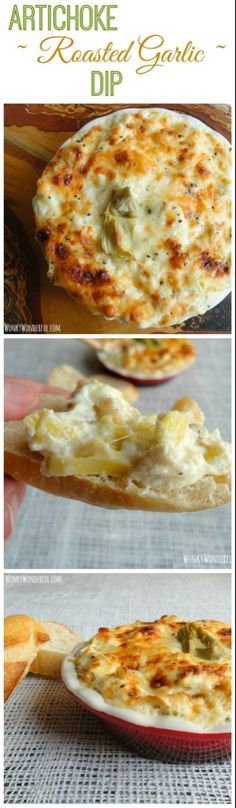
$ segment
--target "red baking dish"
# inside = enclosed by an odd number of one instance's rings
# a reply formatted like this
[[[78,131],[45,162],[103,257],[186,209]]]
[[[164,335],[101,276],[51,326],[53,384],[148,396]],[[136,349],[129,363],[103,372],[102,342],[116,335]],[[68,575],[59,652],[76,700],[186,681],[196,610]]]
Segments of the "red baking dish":
[[[130,382],[138,386],[144,386],[159,385],[170,381],[174,378],[181,373],[185,372],[188,368],[183,369],[177,373],[167,376],[159,378],[143,378],[136,376],[130,375],[126,373],[122,372],[120,368],[116,370],[112,369],[108,363],[102,362],[103,366],[107,369],[112,376],[117,376],[124,379],[128,382]]]
[[[174,730],[136,724],[102,711],[96,709],[89,704],[71,690],[63,680],[64,685],[68,693],[84,708],[97,716],[121,737],[122,741],[140,754],[170,757],[186,755],[201,758],[205,760],[215,755],[222,755],[230,751],[231,745],[231,731],[221,732],[203,733]]]

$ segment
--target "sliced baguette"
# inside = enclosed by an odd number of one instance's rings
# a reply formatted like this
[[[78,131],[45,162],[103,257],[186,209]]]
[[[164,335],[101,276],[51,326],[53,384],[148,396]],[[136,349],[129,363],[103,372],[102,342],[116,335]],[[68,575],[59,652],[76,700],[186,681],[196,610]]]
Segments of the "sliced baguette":
[[[19,614],[6,617],[4,621],[4,703],[8,700],[14,690],[29,672],[43,676],[59,679],[62,661],[65,655],[69,654],[81,640],[81,635],[66,626],[55,621],[40,622],[26,615]]]
[[[12,615],[5,618],[4,623],[4,703],[8,700],[16,687],[23,679],[27,674],[37,654],[38,646],[48,641],[50,637],[43,623],[37,621],[32,618],[25,615]]]
[[[203,478],[195,484],[171,491],[162,491],[138,487],[130,477],[128,482],[121,478],[111,477],[107,474],[79,476],[46,476],[41,469],[43,461],[43,457],[39,452],[31,451],[27,444],[25,424],[21,421],[5,423],[5,473],[10,476],[50,494],[80,500],[92,505],[107,508],[114,508],[135,509],[159,512],[182,512],[202,510],[221,506],[230,501],[230,476],[218,477],[208,476]],[[41,401],[41,406],[51,408],[57,411],[65,409],[65,399],[55,396],[44,396]],[[174,407],[178,405],[178,409],[184,410],[186,399],[181,399]],[[197,405],[192,402],[193,413]],[[188,398],[187,406],[189,411],[190,401]]]
[[[38,648],[37,654],[30,667],[30,673],[36,674],[38,675],[60,679],[61,671],[61,666],[64,656],[70,653],[75,646],[81,641],[81,636],[76,632],[66,626],[55,621],[45,621],[43,624],[50,639]]]
[[[49,373],[47,379],[47,384],[57,388],[58,384],[62,389],[68,390],[72,392],[76,387],[79,381],[84,379],[84,377],[75,367],[65,364],[61,364],[63,365],[55,366]]]
[[[73,392],[77,385],[82,380],[87,381],[88,378],[83,376],[75,367],[65,364],[54,367],[50,372],[47,379],[47,383],[52,386],[68,390]],[[120,379],[104,373],[98,373],[89,378],[91,379],[96,379],[116,388],[120,390],[127,401],[132,402],[138,399],[138,391],[134,384],[122,379]]]

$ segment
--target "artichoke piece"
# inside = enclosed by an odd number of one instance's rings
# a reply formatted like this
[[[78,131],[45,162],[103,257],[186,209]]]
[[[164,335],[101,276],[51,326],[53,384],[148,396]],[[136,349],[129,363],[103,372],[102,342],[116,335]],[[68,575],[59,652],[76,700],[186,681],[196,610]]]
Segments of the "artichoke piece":
[[[109,205],[120,214],[129,218],[134,218],[136,214],[136,209],[134,201],[129,186],[126,186],[123,188],[114,189],[112,195]]]
[[[213,444],[209,446],[206,446],[206,449],[204,453],[204,457],[207,462],[210,461],[216,457],[218,457],[222,455],[224,451],[223,447],[217,444]]]
[[[215,639],[196,622],[190,622],[185,624],[182,628],[180,628],[177,634],[177,638],[181,644],[182,648],[185,653],[192,653],[199,658],[208,659],[216,659],[221,656],[222,652],[221,646],[217,642]],[[199,640],[201,644],[199,645]]]
[[[114,189],[110,200],[105,211],[104,218],[104,226],[101,241],[103,250],[108,254],[128,254],[133,255],[133,237],[135,225],[135,217],[136,213],[135,204],[129,187],[125,186],[124,188]]]
[[[182,646],[182,650],[186,653],[190,652],[190,645],[191,627],[191,623],[189,623],[185,625],[185,626],[178,630],[177,637],[177,638]]]
[[[188,423],[187,415],[175,411],[171,411],[167,413],[160,416],[157,422],[156,427],[156,439],[158,443],[169,441],[176,446],[182,441],[185,435]]]

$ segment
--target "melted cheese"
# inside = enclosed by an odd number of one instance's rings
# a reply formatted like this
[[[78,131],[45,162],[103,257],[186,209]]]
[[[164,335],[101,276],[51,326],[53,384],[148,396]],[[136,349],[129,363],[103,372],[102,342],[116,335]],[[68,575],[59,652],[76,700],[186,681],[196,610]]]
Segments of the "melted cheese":
[[[229,445],[222,441],[219,431],[215,430],[211,433],[202,425],[191,423],[192,414],[184,412],[172,411],[168,413],[143,416],[125,400],[119,390],[95,380],[85,384],[76,391],[66,411],[60,412],[44,409],[27,416],[24,420],[26,426],[28,443],[32,450],[42,453],[45,459],[44,469],[48,475],[58,476],[105,473],[110,476],[123,478],[127,485],[132,480],[136,485],[155,489],[171,490],[195,483],[206,475],[223,476],[230,472],[230,456]]]
[[[103,342],[105,349],[99,351],[99,356],[106,366],[118,368],[127,372],[127,374],[134,372],[137,378],[144,378],[150,375],[153,378],[161,378],[169,373],[173,375],[186,368],[192,364],[196,356],[196,352],[189,339],[176,339],[172,337],[171,339],[148,338],[128,339],[104,339]]]
[[[49,263],[49,277],[64,288],[84,307],[94,313],[135,323],[144,328],[154,326],[165,327],[207,310],[216,303],[216,295],[222,295],[230,286],[230,146],[225,139],[196,119],[168,110],[143,109],[115,112],[83,128],[61,147],[42,175],[33,204],[36,217],[37,233]]]
[[[120,626],[114,629],[100,628],[97,634],[90,640],[82,645],[74,657],[74,665],[80,684],[101,695],[107,704],[111,704],[117,708],[124,707],[134,711],[134,720],[137,720],[137,715],[146,716],[151,719],[161,716],[177,717],[193,723],[203,728],[227,724],[230,720],[231,702],[230,627],[218,621],[199,620],[194,623],[188,623],[171,614],[148,624],[140,621],[130,625]]]

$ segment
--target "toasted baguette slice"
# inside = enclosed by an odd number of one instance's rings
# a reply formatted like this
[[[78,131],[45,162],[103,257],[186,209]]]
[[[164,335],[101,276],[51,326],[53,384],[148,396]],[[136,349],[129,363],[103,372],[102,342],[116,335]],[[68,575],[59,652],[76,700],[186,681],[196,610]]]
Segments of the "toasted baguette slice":
[[[66,364],[54,367],[50,372],[47,379],[47,383],[55,387],[60,387],[73,392],[77,385],[82,380],[89,380],[85,377],[74,367]],[[120,390],[127,401],[132,402],[138,399],[138,391],[135,385],[125,380],[120,379],[104,373],[97,373],[96,375],[91,377],[91,379],[96,379],[101,381]]]
[[[61,666],[64,656],[70,653],[75,646],[81,641],[81,637],[78,633],[64,625],[54,621],[46,621],[43,624],[50,638],[49,640],[39,647],[37,654],[30,667],[30,673],[37,674],[43,676],[60,679],[61,670]]]
[[[42,490],[47,493],[84,501],[89,504],[106,508],[117,508],[134,509],[159,512],[182,512],[202,510],[221,506],[230,501],[230,476],[219,477],[205,476],[198,483],[177,489],[157,491],[150,488],[139,488],[130,478],[129,483],[118,477],[112,477],[106,474],[75,476],[47,476],[42,472],[43,455],[29,449],[26,438],[26,429],[23,421],[5,423],[5,473],[10,476]],[[65,409],[65,399],[55,396],[44,396],[41,402],[42,407],[51,408],[57,411]],[[193,409],[193,422],[196,422],[196,403],[190,399],[182,398],[173,407],[183,411]]]
[[[13,615],[5,618],[4,623],[4,702],[6,702],[16,687],[28,673],[31,665],[37,654],[38,647],[49,640],[50,636],[43,624],[25,615]]]
[[[79,381],[84,379],[84,376],[75,367],[65,364],[61,364],[63,365],[56,366],[50,371],[48,375],[47,380],[48,385],[55,387],[59,386],[63,389],[68,390],[72,392],[76,387]]]

